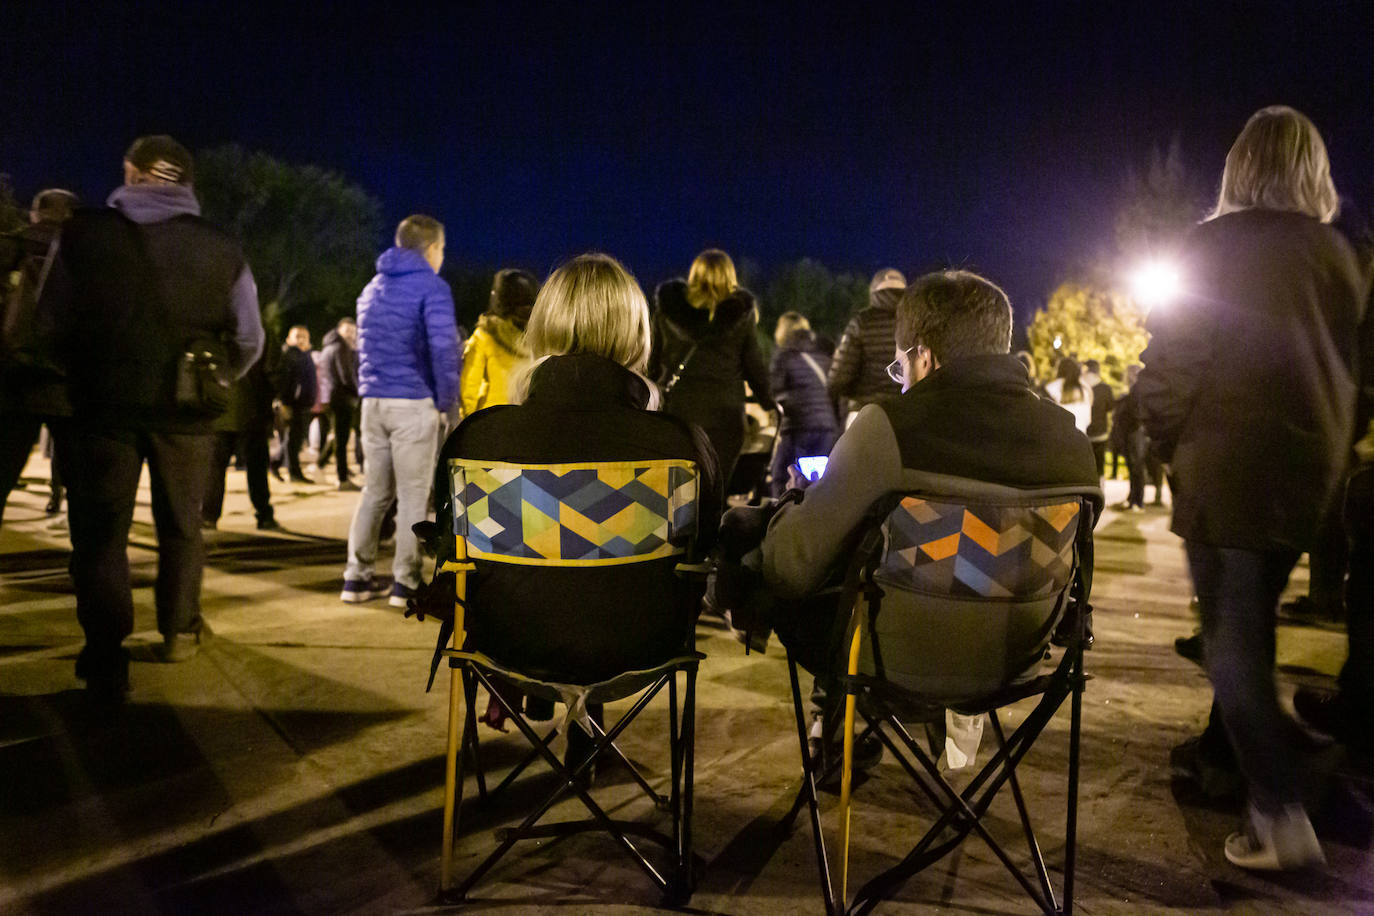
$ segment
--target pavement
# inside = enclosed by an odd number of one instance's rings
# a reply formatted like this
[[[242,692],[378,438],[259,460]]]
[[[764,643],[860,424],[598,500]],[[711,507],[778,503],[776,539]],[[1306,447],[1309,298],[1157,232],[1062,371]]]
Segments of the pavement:
[[[44,515],[46,465],[36,457],[26,471],[29,488],[13,493],[0,532],[0,913],[445,913],[437,901],[446,692],[424,690],[436,629],[378,601],[352,607],[339,602],[345,531],[358,496],[321,485],[272,485],[281,533],[257,533],[240,472],[230,472],[225,517],[208,536],[203,608],[216,637],[190,662],[160,665],[153,657],[155,544],[145,479],[130,544],[137,614],[130,700],[117,716],[89,709],[72,668],[82,640],[66,570],[67,542]],[[1334,779],[1315,818],[1330,864],[1320,871],[1280,875],[1249,874],[1224,862],[1221,843],[1238,824],[1238,808],[1208,805],[1170,779],[1167,752],[1205,722],[1211,694],[1199,668],[1175,655],[1172,640],[1193,630],[1181,545],[1168,531],[1167,509],[1106,513],[1097,527],[1096,644],[1087,660],[1076,907],[1080,913],[1374,913],[1374,877],[1369,858],[1374,812],[1365,762],[1347,763]],[[695,848],[705,869],[686,912],[741,914],[822,912],[812,840],[804,817],[789,834],[776,826],[798,791],[799,760],[782,651],[751,655],[709,619],[698,627],[701,668],[697,711]],[[607,839],[596,835],[519,845],[480,885],[465,909],[486,913],[654,912],[662,901],[641,872]],[[958,852],[909,882],[881,911],[896,913],[1031,913],[1035,909],[980,840],[971,837]],[[931,809],[890,758],[856,791],[850,871],[856,882],[897,861],[931,821]],[[1028,755],[1019,773],[1057,888],[1062,867],[1067,711]],[[1346,652],[1341,628],[1285,625],[1279,631],[1280,684],[1286,698],[1299,683],[1330,684]],[[517,806],[550,787],[548,774],[532,770],[498,803],[464,803],[456,866],[461,875],[491,848],[494,828],[517,820]],[[653,716],[626,735],[624,748],[657,781],[667,769],[662,718]],[[483,733],[486,763],[497,775],[520,757],[517,734]],[[1025,850],[1009,797],[992,808],[989,829],[1017,856]],[[651,816],[622,779],[597,784],[612,814]],[[823,812],[833,840],[837,801],[826,795]],[[1306,569],[1298,568],[1289,592],[1305,591]],[[1111,481],[1109,503],[1124,497],[1124,482]],[[557,809],[579,817],[573,801]]]

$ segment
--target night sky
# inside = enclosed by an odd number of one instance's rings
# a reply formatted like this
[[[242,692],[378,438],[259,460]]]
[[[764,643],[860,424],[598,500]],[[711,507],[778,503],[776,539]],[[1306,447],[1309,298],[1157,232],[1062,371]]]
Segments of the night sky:
[[[479,9],[317,4],[296,13],[250,4],[96,4],[14,0],[0,12],[0,164],[23,198],[41,186],[63,184],[99,200],[118,182],[120,153],[140,133],[169,132],[193,149],[231,142],[340,171],[381,198],[389,225],[412,211],[432,212],[448,225],[448,257],[471,267],[519,264],[544,272],[572,253],[599,248],[623,259],[647,286],[684,269],[698,250],[712,244],[767,267],[806,255],[837,269],[870,271],[890,263],[909,271],[947,264],[974,266],[1005,285],[1024,316],[1059,280],[1111,244],[1114,213],[1127,169],[1176,134],[1204,195],[1214,193],[1227,148],[1252,110],[1286,102],[1311,115],[1327,139],[1338,189],[1367,212],[1374,206],[1374,3],[1040,4],[765,4],[502,3]]]

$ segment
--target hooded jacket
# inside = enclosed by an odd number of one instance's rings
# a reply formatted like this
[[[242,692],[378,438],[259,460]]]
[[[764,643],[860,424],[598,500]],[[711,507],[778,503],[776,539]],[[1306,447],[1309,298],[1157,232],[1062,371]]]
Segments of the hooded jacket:
[[[323,404],[351,404],[358,398],[358,358],[356,350],[339,334],[337,328],[329,331],[324,337],[321,355],[322,371],[319,398]]]
[[[523,341],[524,331],[508,318],[487,311],[479,317],[476,328],[464,347],[460,385],[461,403],[464,417],[486,407],[511,403],[510,381],[511,375],[518,365],[530,355]]]
[[[227,340],[233,376],[241,377],[261,353],[264,338],[253,277],[236,242],[201,217],[199,203],[190,187],[178,185],[121,186],[109,196],[109,208],[80,210],[63,226],[61,251],[48,284],[76,416],[98,423],[155,430],[201,432],[210,430],[209,418],[179,414],[175,408],[175,383],[178,363],[187,341],[202,335]]]
[[[450,289],[418,251],[394,246],[376,259],[377,274],[362,291],[357,304],[359,389],[362,398],[432,399],[439,411],[446,412],[457,398],[458,362],[456,318]]]

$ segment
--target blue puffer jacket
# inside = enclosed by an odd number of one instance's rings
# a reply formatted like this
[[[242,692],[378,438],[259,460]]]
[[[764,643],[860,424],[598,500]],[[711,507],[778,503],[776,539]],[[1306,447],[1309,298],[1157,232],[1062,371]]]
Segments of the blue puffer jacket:
[[[419,399],[432,398],[439,411],[447,411],[456,399],[458,387],[458,356],[455,312],[449,285],[436,275],[419,251],[394,246],[377,258],[377,273],[358,298],[357,313],[359,368],[359,392],[361,397]]]

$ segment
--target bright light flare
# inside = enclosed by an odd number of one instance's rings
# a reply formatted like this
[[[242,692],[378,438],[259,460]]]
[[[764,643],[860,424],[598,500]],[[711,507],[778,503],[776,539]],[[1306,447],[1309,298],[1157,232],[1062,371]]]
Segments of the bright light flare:
[[[1156,260],[1147,262],[1136,269],[1131,277],[1132,292],[1135,299],[1145,305],[1150,306],[1165,304],[1176,298],[1181,288],[1181,277],[1178,269],[1173,263]]]

